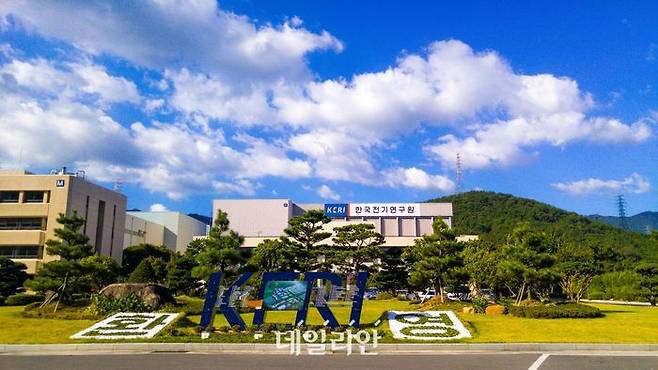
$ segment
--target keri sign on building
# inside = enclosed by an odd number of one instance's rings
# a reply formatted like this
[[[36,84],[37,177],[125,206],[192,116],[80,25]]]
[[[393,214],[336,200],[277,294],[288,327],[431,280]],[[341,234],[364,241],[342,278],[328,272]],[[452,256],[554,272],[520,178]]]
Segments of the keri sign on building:
[[[296,203],[289,199],[243,199],[237,200],[219,199],[213,201],[213,216],[220,209],[228,214],[231,228],[245,237],[244,247],[255,247],[265,239],[273,239],[283,235],[290,219],[310,210],[322,210],[332,221],[323,227],[328,231],[333,231],[333,228],[353,223],[370,223],[374,225],[376,230],[385,236],[385,247],[404,247],[412,245],[415,240],[423,235],[432,233],[432,222],[439,217],[451,227],[453,214],[451,203],[340,203],[322,204],[314,203],[310,204]],[[326,242],[331,244],[330,239]]]

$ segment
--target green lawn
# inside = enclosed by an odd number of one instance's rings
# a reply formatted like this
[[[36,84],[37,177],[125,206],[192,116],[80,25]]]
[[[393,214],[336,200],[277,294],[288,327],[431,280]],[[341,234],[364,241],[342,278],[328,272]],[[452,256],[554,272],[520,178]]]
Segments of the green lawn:
[[[72,335],[92,325],[96,321],[92,320],[64,320],[32,318],[22,318],[20,314],[24,307],[0,307],[0,343],[7,344],[56,343],[71,343],[75,341],[67,338]]]
[[[606,317],[593,319],[528,319],[509,316],[492,316],[456,312],[475,337],[465,341],[490,343],[501,342],[570,342],[593,343],[658,343],[658,308],[605,305],[594,305],[603,311]],[[95,321],[85,320],[29,319],[20,317],[21,307],[0,307],[0,343],[63,343],[80,342],[68,339],[69,336],[91,325]],[[386,310],[417,310],[419,306],[395,300],[385,301],[366,301],[362,314],[362,325],[371,324],[378,320]],[[199,322],[200,316],[189,316],[188,327],[180,330],[182,334],[190,334],[179,338],[155,338],[154,341],[197,341],[200,337],[194,333],[193,326]],[[294,319],[294,312],[268,312],[267,322],[282,323],[292,323]],[[350,308],[348,304],[339,304],[331,308],[340,323],[346,323],[349,316]],[[315,309],[309,309],[309,325],[321,324],[322,320]],[[223,317],[217,314],[215,326],[227,325]],[[250,324],[254,314],[242,314],[246,323]],[[380,328],[387,332],[387,325],[385,321]]]

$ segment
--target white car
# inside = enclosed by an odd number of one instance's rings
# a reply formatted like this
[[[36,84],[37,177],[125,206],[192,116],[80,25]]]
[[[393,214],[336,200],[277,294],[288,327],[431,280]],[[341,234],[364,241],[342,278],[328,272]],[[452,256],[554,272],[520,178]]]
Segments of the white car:
[[[428,288],[423,292],[417,292],[417,296],[420,298],[421,302],[422,303],[426,301],[435,297],[436,297],[436,293],[435,289],[432,289]]]

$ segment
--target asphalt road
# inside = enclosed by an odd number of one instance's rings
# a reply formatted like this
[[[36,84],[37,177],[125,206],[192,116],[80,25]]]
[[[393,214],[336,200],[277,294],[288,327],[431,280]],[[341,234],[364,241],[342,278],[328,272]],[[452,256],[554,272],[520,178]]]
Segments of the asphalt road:
[[[249,369],[310,369],[314,370],[327,369],[448,369],[452,370],[471,369],[540,369],[544,370],[557,369],[612,369],[651,369],[658,370],[658,356],[600,355],[577,355],[552,354],[548,356],[537,353],[484,353],[420,354],[416,355],[400,354],[365,356],[357,355],[347,356],[338,354],[319,356],[304,355],[300,356],[253,354],[187,354],[160,353],[156,354],[70,355],[0,355],[0,370],[35,370],[39,369],[56,370],[74,370],[78,369],[103,370],[122,370],[126,369],[151,370],[184,370]]]

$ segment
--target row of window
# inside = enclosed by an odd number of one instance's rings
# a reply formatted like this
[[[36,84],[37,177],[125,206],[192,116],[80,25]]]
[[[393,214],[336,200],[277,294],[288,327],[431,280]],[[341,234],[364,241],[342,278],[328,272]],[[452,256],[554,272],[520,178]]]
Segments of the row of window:
[[[15,258],[13,259],[42,258],[42,247],[38,246],[0,246],[0,257]]]
[[[23,191],[23,203],[42,203],[47,202],[46,196],[47,192],[41,191]],[[0,203],[19,203],[20,195],[20,191],[0,191]]]
[[[45,220],[42,218],[0,218],[0,230],[46,230]]]

